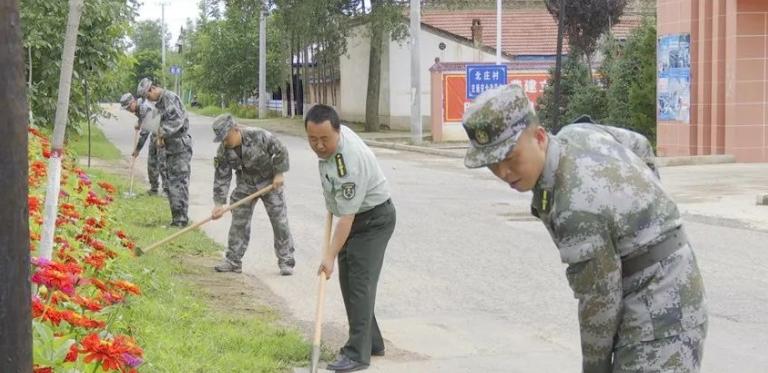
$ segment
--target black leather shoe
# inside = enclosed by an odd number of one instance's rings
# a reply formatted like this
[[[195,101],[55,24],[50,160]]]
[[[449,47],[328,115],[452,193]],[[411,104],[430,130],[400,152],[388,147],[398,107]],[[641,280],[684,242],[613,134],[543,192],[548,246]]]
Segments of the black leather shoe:
[[[371,352],[371,355],[374,356],[381,357],[385,356],[385,349],[383,348],[379,350],[375,350]]]
[[[329,364],[326,368],[328,370],[332,370],[338,373],[354,372],[355,371],[364,370],[368,368],[370,364],[365,364],[352,360],[344,355],[340,355],[335,362]]]

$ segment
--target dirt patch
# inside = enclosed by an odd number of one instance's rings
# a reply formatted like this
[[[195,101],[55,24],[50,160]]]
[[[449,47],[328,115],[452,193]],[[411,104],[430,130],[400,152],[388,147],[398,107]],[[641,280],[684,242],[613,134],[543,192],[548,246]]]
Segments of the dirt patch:
[[[276,294],[257,278],[249,275],[232,273],[215,273],[212,268],[219,262],[220,258],[209,256],[184,255],[179,257],[184,265],[185,270],[181,277],[195,286],[210,307],[220,312],[237,316],[252,316],[257,315],[272,321],[281,326],[298,330],[310,342],[314,332],[314,324],[310,322],[303,322],[292,317],[284,300]],[[327,358],[334,356],[338,348],[345,343],[347,336],[347,326],[336,323],[325,323],[323,330],[323,343]],[[427,357],[397,348],[389,341],[385,340],[386,350],[386,359],[394,361],[410,361],[427,359]]]

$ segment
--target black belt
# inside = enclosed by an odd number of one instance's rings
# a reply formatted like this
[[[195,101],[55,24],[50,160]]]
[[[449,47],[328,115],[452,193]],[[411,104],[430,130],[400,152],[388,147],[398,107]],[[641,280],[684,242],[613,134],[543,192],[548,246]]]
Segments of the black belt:
[[[391,199],[387,199],[386,201],[368,210],[361,213],[356,214],[356,217],[365,217],[366,215],[371,213],[380,208],[384,207],[384,206],[392,204]]]
[[[687,237],[682,228],[677,228],[672,232],[668,233],[666,237],[660,242],[650,247],[648,251],[638,256],[628,259],[622,261],[622,273],[625,278],[645,269],[658,262],[666,258],[683,246],[688,243]]]

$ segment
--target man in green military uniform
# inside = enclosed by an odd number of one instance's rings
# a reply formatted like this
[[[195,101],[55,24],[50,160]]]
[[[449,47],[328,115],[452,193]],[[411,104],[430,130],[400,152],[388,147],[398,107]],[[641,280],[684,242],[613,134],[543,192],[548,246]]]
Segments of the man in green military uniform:
[[[273,229],[274,239],[274,249],[281,275],[292,275],[295,264],[293,241],[288,223],[287,208],[282,188],[284,181],[284,174],[289,168],[289,158],[287,149],[276,137],[264,129],[237,126],[230,114],[222,114],[215,119],[212,126],[215,137],[213,142],[220,142],[216,155],[213,194],[215,206],[211,214],[216,219],[222,216],[223,205],[227,203],[227,199],[233,172],[236,176],[236,186],[230,197],[232,204],[270,185],[275,188],[261,197]],[[241,272],[241,261],[249,243],[253,210],[257,200],[251,202],[232,209],[232,221],[229,233],[228,246],[225,260],[214,268],[217,272]]]
[[[340,373],[368,369],[371,355],[383,356],[385,345],[374,314],[376,290],[386,248],[396,224],[396,212],[391,200],[387,181],[373,153],[351,129],[341,125],[337,114],[330,106],[317,105],[308,111],[305,120],[305,127],[311,148],[319,156],[319,171],[327,209],[338,218],[329,250],[322,260],[318,273],[323,273],[330,278],[338,254],[339,280],[349,325],[349,337],[336,360],[326,368]]]
[[[505,86],[485,92],[468,108],[462,121],[471,143],[464,160],[468,168],[487,167],[500,179],[519,192],[533,191],[531,212],[544,223],[557,247],[562,261],[567,264],[566,276],[577,300],[584,372],[699,372],[707,326],[703,283],[692,247],[685,235],[676,205],[664,191],[656,171],[653,150],[645,137],[624,129],[587,123],[566,125],[557,135],[548,134],[540,125],[522,88],[518,86]]]

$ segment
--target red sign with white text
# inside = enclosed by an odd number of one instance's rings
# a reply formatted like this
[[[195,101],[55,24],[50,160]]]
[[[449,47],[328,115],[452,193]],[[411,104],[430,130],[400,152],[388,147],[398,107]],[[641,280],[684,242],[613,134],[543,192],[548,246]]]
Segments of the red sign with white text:
[[[466,99],[466,78],[465,73],[454,73],[443,75],[443,95],[444,113],[443,122],[461,122],[464,113],[471,101]],[[508,84],[516,84],[522,86],[530,100],[535,103],[538,98],[542,94],[547,82],[549,75],[545,72],[519,72],[513,71],[508,73]]]

